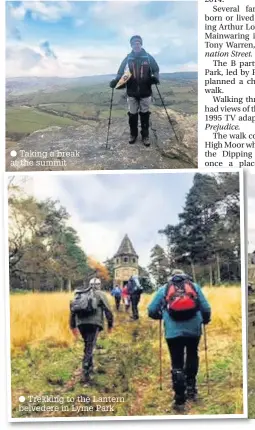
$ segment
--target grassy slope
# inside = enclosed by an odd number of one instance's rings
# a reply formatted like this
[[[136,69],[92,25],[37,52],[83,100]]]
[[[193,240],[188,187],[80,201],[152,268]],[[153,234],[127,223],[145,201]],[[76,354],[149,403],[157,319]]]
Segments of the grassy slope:
[[[81,394],[101,396],[121,396],[125,398],[125,403],[116,403],[115,412],[107,412],[107,415],[170,415],[174,413],[171,407],[172,393],[170,386],[170,368],[168,350],[163,341],[163,390],[159,391],[159,351],[158,344],[159,322],[148,319],[146,309],[152,296],[143,296],[141,307],[141,318],[139,322],[129,322],[129,316],[123,312],[116,315],[115,328],[110,336],[105,332],[100,334],[99,343],[102,348],[95,351],[95,361],[98,368],[93,387],[84,389],[79,382],[79,376],[83,351],[82,341],[74,343],[68,329],[68,303],[70,296],[66,294],[54,294],[49,301],[49,295],[37,295],[15,296],[11,298],[12,356],[12,385],[13,417],[31,416],[52,416],[51,412],[37,413],[18,412],[18,396],[52,394],[77,398]],[[230,289],[217,289],[207,290],[215,315],[213,322],[208,328],[208,353],[210,365],[210,395],[207,394],[203,340],[200,346],[200,370],[198,378],[199,383],[200,399],[197,404],[189,404],[187,410],[188,414],[233,414],[242,412],[242,375],[240,289],[234,288],[231,299]],[[230,307],[222,314],[215,307],[223,293],[229,295]],[[76,416],[77,412],[54,412],[54,416]],[[105,415],[105,412],[79,412],[80,416]],[[36,317],[31,314],[37,309]]]
[[[34,131],[51,125],[62,126],[74,125],[79,123],[79,118],[66,118],[35,110],[35,106],[49,110],[53,110],[62,115],[63,111],[84,117],[91,116],[98,118],[107,118],[109,114],[109,104],[111,95],[111,91],[106,84],[72,88],[50,93],[39,91],[38,92],[9,98],[15,105],[7,107],[6,117],[7,121],[6,130],[8,136],[17,133],[30,133]],[[161,81],[160,90],[168,107],[180,112],[193,113],[197,113],[197,93],[190,82],[166,81]],[[113,117],[126,117],[126,103],[124,91],[117,91],[114,93],[113,112]],[[154,95],[156,98],[156,106],[162,106],[159,97],[154,87]],[[27,104],[33,107],[29,108],[20,107]]]
[[[37,130],[45,128],[51,126],[60,126],[77,125],[79,124],[71,119],[54,116],[43,112],[39,112],[31,108],[25,108],[11,108],[7,109],[6,114],[6,129],[9,134],[14,133],[31,133]]]

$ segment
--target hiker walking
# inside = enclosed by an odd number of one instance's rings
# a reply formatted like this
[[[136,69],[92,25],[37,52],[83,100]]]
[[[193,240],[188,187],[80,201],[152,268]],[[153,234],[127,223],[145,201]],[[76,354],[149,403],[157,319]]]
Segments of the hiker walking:
[[[128,111],[130,131],[130,138],[129,143],[134,144],[138,136],[138,112],[140,115],[142,141],[145,146],[149,146],[149,118],[150,114],[149,109],[151,101],[152,90],[151,88],[152,84],[159,84],[159,66],[153,57],[142,48],[143,43],[142,39],[139,35],[131,36],[130,43],[132,49],[131,53],[127,55],[120,65],[116,78],[110,82],[110,88],[127,88],[127,95]]]
[[[125,307],[125,312],[129,312],[128,311],[130,307],[130,296],[129,296],[127,283],[123,286],[122,291],[122,297]]]
[[[198,371],[199,364],[198,349],[200,338],[202,333],[201,326],[210,322],[211,314],[211,308],[202,291],[198,285],[191,281],[191,278],[180,270],[175,270],[172,275],[169,282],[158,290],[148,308],[148,316],[154,319],[163,319],[164,323],[166,341],[169,349],[172,366],[172,385],[175,393],[173,406],[175,410],[180,411],[184,410],[186,400],[196,400],[197,396],[196,378]]]
[[[112,290],[111,293],[112,296],[114,297],[115,301],[116,310],[118,311],[120,307],[121,298],[121,294],[122,292],[120,287],[118,286],[120,285],[115,285]]]
[[[139,319],[139,315],[138,306],[143,289],[140,283],[138,276],[131,276],[131,277],[128,282],[127,287],[128,295],[129,293],[132,309],[132,314],[131,319],[133,320],[137,320]]]
[[[105,293],[100,290],[101,282],[99,278],[92,278],[90,281],[88,286],[85,285],[81,288],[76,290],[74,298],[70,305],[70,327],[75,337],[80,333],[84,341],[84,355],[82,363],[82,368],[83,372],[82,381],[88,385],[91,381],[91,373],[93,373],[93,351],[96,345],[98,333],[104,329],[104,314],[108,323],[108,332],[111,332],[113,325],[113,315]]]

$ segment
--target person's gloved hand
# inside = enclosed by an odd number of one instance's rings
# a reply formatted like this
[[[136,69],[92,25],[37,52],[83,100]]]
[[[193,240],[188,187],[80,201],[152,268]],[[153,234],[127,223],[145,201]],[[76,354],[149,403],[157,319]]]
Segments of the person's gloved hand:
[[[152,75],[150,79],[151,84],[160,84],[159,80],[156,76]]]
[[[116,84],[117,84],[118,80],[114,79],[111,81],[110,80],[110,85],[109,83],[110,88],[115,88]]]
[[[211,318],[210,314],[206,312],[206,314],[204,311],[203,316],[203,324],[206,325],[210,323],[211,319]]]

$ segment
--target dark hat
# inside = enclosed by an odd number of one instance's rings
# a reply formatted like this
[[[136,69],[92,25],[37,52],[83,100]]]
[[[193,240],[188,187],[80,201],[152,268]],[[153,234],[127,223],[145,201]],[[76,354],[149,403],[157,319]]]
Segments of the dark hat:
[[[132,36],[130,40],[130,44],[132,45],[132,44],[135,40],[139,40],[142,45],[143,43],[141,36],[137,35],[133,35],[135,36]]]

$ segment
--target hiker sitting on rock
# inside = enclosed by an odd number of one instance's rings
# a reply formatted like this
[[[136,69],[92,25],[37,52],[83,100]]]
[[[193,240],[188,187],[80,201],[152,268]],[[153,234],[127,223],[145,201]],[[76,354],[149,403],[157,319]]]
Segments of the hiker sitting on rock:
[[[121,298],[121,294],[122,292],[120,287],[118,286],[120,285],[115,285],[112,290],[111,293],[112,296],[114,297],[115,301],[116,310],[118,311],[120,306]]]
[[[138,276],[131,276],[131,277],[128,282],[127,287],[128,293],[130,297],[132,309],[132,315],[131,319],[133,320],[137,320],[139,319],[139,315],[138,306],[143,289],[140,283]]]
[[[159,68],[154,58],[142,48],[142,38],[136,34],[130,40],[132,51],[122,62],[115,78],[110,83],[111,88],[123,88],[126,84],[127,92],[127,96],[130,133],[130,138],[129,143],[134,144],[138,136],[138,113],[140,110],[141,133],[143,142],[145,146],[149,146],[149,118],[150,114],[149,110],[152,92],[151,87],[152,84],[159,84]]]
[[[184,274],[182,270],[174,270],[169,282],[158,290],[148,308],[148,316],[154,319],[163,319],[164,323],[166,341],[169,349],[172,366],[172,381],[173,389],[175,393],[173,406],[175,410],[180,411],[184,410],[186,400],[196,400],[197,395],[196,380],[199,365],[198,348],[201,335],[201,325],[210,323],[211,313],[211,308],[203,293],[199,286],[191,281],[190,277]]]
[[[93,351],[96,345],[98,333],[104,329],[104,314],[108,323],[108,332],[111,332],[113,325],[113,315],[105,293],[100,291],[101,281],[97,278],[92,278],[89,283],[89,285],[76,290],[75,293],[74,300],[70,304],[70,327],[75,337],[78,337],[79,331],[84,341],[84,355],[82,365],[82,372],[83,370],[82,380],[84,383],[89,384],[91,380],[91,374],[93,371]]]

